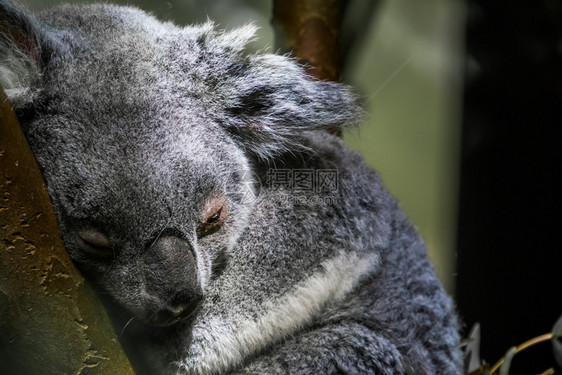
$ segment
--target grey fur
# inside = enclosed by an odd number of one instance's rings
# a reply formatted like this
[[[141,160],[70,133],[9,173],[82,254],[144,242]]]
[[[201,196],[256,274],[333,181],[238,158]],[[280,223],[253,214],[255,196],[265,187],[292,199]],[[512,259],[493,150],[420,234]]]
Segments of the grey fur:
[[[169,374],[402,374],[459,374],[458,331],[452,304],[436,278],[422,242],[376,174],[339,139],[325,133],[324,129],[358,123],[361,114],[353,94],[343,85],[313,80],[290,58],[268,54],[246,55],[242,49],[253,33],[252,25],[229,32],[216,31],[211,23],[185,28],[161,22],[137,9],[106,5],[62,6],[33,17],[6,1],[0,1],[0,79],[17,109],[23,128],[44,174],[69,253],[79,267],[109,294],[117,329],[140,373]],[[178,323],[160,329],[147,323],[184,290],[183,300],[203,294],[197,309]],[[302,189],[277,187],[271,173],[337,173],[337,185]],[[111,259],[104,261],[86,253],[75,237],[84,228],[105,234],[115,249]],[[199,233],[204,208],[213,200],[224,203],[227,218],[221,227],[205,236]],[[14,29],[27,37],[26,43],[14,39]]]

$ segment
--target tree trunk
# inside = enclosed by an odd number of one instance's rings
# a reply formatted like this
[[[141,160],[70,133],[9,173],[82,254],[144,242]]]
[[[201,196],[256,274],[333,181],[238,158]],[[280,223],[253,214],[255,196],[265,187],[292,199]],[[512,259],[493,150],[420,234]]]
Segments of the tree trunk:
[[[305,65],[309,73],[319,79],[324,80],[338,81],[340,72],[339,37],[339,30],[341,19],[342,0],[274,0],[273,15],[273,24],[276,36],[276,46],[285,52],[292,51],[299,61]]]
[[[309,74],[321,80],[339,81],[340,72],[339,34],[341,21],[342,7],[342,0],[274,0],[272,23],[275,29],[276,45],[282,52],[292,52],[306,68]],[[341,136],[341,132],[336,128],[329,132]]]
[[[0,374],[133,374],[128,360],[121,348],[108,318],[96,295],[75,268],[64,247],[53,208],[40,172],[8,99],[0,86]]]

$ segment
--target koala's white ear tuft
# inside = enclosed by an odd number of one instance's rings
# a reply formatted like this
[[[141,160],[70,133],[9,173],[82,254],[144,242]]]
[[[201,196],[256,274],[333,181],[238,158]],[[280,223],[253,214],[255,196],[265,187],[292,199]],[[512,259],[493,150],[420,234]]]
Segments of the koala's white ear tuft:
[[[230,31],[224,32],[219,34],[216,40],[224,49],[230,49],[234,52],[242,52],[246,45],[254,39],[257,31],[257,27],[251,23],[246,25]]]
[[[0,82],[9,98],[15,106],[30,99],[30,90],[32,86],[37,80],[40,74],[41,56],[41,47],[34,18],[23,10],[10,2],[0,0]]]
[[[347,86],[334,82],[320,81],[306,74],[303,68],[292,59],[285,56],[267,54],[251,56],[234,70],[232,76],[225,79],[229,86],[224,90],[230,94],[226,104],[226,113],[221,122],[244,147],[262,159],[270,159],[282,152],[290,152],[302,149],[302,137],[304,132],[319,130],[324,131],[339,129],[347,125],[355,125],[362,119],[363,111],[357,103],[357,96]]]

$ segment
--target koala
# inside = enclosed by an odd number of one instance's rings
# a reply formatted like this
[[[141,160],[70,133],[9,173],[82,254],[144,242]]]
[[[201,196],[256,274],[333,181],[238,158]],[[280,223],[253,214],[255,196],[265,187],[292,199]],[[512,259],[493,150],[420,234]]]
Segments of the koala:
[[[421,239],[374,171],[339,138],[325,131],[359,123],[362,113],[356,95],[344,85],[313,79],[290,57],[244,50],[255,31],[251,24],[228,32],[219,30],[212,23],[183,27],[160,21],[138,9],[105,4],[65,5],[33,15],[12,1],[0,0],[0,81],[12,103],[46,181],[68,253],[82,273],[91,281],[108,307],[117,332],[138,374],[460,374],[458,325],[453,304],[436,277]]]

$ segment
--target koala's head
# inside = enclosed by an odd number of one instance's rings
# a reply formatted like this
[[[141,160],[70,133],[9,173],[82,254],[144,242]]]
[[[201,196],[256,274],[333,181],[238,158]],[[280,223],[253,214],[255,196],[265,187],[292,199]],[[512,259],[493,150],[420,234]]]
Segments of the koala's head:
[[[191,312],[226,264],[224,260],[251,218],[256,184],[251,171],[282,153],[300,151],[303,132],[338,127],[357,120],[359,113],[352,94],[340,85],[312,80],[289,58],[267,54],[246,56],[242,49],[255,30],[246,27],[229,32],[216,32],[211,24],[184,28],[160,22],[136,9],[100,5],[81,7],[60,7],[35,19],[6,1],[0,1],[0,81],[17,110],[24,130],[45,177],[69,253],[78,266],[105,287],[120,303],[145,321],[157,325],[170,325]]]

